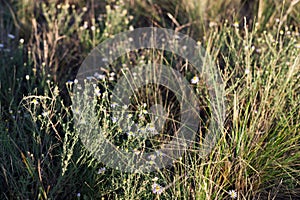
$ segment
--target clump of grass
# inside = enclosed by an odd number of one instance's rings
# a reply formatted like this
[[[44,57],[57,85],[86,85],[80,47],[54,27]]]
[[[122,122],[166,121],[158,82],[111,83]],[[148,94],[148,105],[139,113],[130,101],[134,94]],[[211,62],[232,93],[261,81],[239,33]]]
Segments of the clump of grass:
[[[34,15],[30,16],[32,31],[31,40],[19,43],[17,38],[13,41],[0,41],[0,43],[9,44],[10,52],[0,48],[0,114],[0,185],[0,199],[81,199],[99,198],[110,199],[232,199],[251,199],[300,198],[299,175],[300,147],[299,142],[300,106],[300,73],[298,15],[298,1],[287,1],[281,4],[264,0],[254,5],[254,24],[243,18],[227,19],[228,13],[235,14],[243,5],[235,6],[240,3],[224,1],[222,5],[233,8],[228,10],[217,6],[222,4],[207,2],[192,4],[184,0],[182,4],[172,2],[167,5],[162,1],[145,2],[131,1],[139,6],[139,10],[126,8],[128,2],[113,1],[106,5],[106,12],[97,14],[92,4],[87,5],[79,1],[75,3],[88,7],[79,7],[68,4],[47,3],[41,7],[41,19]],[[60,95],[63,84],[73,98],[72,89],[78,86],[72,79],[63,77],[75,61],[80,61],[88,51],[99,43],[117,33],[142,25],[141,16],[151,24],[175,29],[195,36],[212,56],[219,69],[226,87],[226,121],[219,140],[210,155],[200,158],[198,148],[193,148],[188,151],[171,166],[151,172],[129,173],[111,168],[100,162],[87,149],[74,120],[77,111],[71,108]],[[100,115],[94,119],[85,116],[85,120],[96,120],[93,124],[86,123],[85,129],[93,128],[98,123],[105,128],[107,138],[121,149],[138,153],[154,148],[158,148],[162,141],[172,138],[172,123],[163,123],[167,131],[163,134],[168,137],[154,138],[156,144],[151,144],[144,138],[136,139],[134,135],[118,130],[111,117],[112,112],[111,91],[119,77],[123,76],[120,63],[125,63],[127,67],[134,67],[141,63],[147,63],[151,60],[181,70],[182,60],[171,53],[156,51],[141,50],[125,55],[113,64],[106,73],[106,78],[98,83],[98,88],[92,88],[97,93],[94,106],[84,104],[89,102],[88,96],[82,96],[81,100],[84,109]],[[148,112],[151,108],[151,104],[165,102],[164,106],[171,112],[176,111],[176,101],[173,94],[156,85],[149,85],[134,92],[131,104],[132,117],[125,118],[146,127],[152,118]],[[203,81],[200,76],[193,86],[199,99],[203,94]],[[23,7],[15,7],[19,12],[19,21],[29,17],[21,12],[32,8],[23,3]],[[187,65],[187,71],[181,71],[189,83],[195,74]],[[3,17],[0,27],[12,24],[13,17]],[[153,15],[145,15],[146,10],[155,11]],[[206,123],[198,134],[205,134]],[[8,8],[4,16],[12,14]],[[195,146],[201,146],[201,142],[197,140]],[[205,13],[201,13],[204,8],[209,10]],[[12,32],[14,27],[6,27]],[[138,145],[147,147],[138,149]],[[204,29],[195,26],[200,24]],[[58,85],[54,80],[62,82]],[[81,49],[72,51],[76,47]]]

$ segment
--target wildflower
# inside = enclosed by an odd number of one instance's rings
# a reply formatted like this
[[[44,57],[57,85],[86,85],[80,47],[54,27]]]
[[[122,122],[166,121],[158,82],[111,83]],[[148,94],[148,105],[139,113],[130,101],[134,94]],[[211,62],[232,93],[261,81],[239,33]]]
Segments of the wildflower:
[[[35,97],[31,102],[32,104],[37,105],[39,104],[37,99]]]
[[[96,72],[94,75],[94,77],[101,80],[105,79],[105,75],[101,74],[100,74]]]
[[[114,102],[111,104],[112,109],[113,107],[114,109],[117,105],[118,107],[118,103]]]
[[[158,184],[157,183],[153,183],[152,188],[152,192],[155,194],[161,194],[162,193],[164,188]]]
[[[155,126],[153,123],[149,123],[148,125],[147,123],[147,131],[152,132],[150,133],[154,133],[156,131]]]
[[[88,28],[88,22],[86,21],[84,21],[83,28],[86,29]]]
[[[95,26],[91,26],[91,30],[94,31],[96,30]]]
[[[233,25],[233,27],[238,28],[239,28],[239,23],[237,22],[236,21]]]
[[[191,79],[191,83],[193,84],[197,84],[199,81],[199,77],[195,76]]]
[[[126,134],[130,137],[134,137],[135,135],[133,131],[128,131]]]
[[[282,31],[281,29],[279,33],[281,34],[279,35],[281,35],[285,34],[284,33],[283,29]]]
[[[77,193],[77,197],[80,197],[82,195],[79,193]]]
[[[30,78],[29,74],[28,76],[27,74],[25,77],[26,80],[29,80]]]
[[[113,123],[116,123],[118,119],[119,118],[113,117],[111,119]]]
[[[156,155],[152,154],[151,154],[148,156],[148,159],[153,161],[154,159],[155,161]]]
[[[0,42],[0,48],[4,48],[4,44],[1,44]]]
[[[49,115],[50,111],[46,111],[42,113],[43,118],[44,117],[47,117]]]
[[[107,168],[103,167],[99,169],[97,173],[97,174],[101,174],[107,170],[105,169]]]
[[[159,150],[156,151],[157,157],[158,155],[161,159],[162,156],[165,156],[165,154]]]
[[[129,27],[130,32],[131,31],[135,30],[134,29],[134,28],[131,24]]]
[[[232,190],[231,189],[228,193],[231,198],[234,199],[238,196],[237,195],[236,191]]]
[[[139,155],[141,153],[140,150],[136,149],[133,149],[133,151],[135,155]]]
[[[245,74],[249,74],[250,72],[250,70],[249,69],[245,69]]]
[[[103,62],[108,62],[108,58],[104,57],[102,59]]]
[[[155,182],[158,181],[158,177],[155,177],[151,180]]]
[[[75,114],[79,115],[81,112],[79,108],[77,107],[73,109],[74,114]]]
[[[98,96],[99,97],[101,95],[100,90],[97,86],[94,91],[97,97]]]
[[[300,49],[300,43],[298,43],[294,45],[296,49],[297,48]]]
[[[137,131],[138,131],[138,133],[142,135],[146,133],[146,128],[144,127],[139,127]]]

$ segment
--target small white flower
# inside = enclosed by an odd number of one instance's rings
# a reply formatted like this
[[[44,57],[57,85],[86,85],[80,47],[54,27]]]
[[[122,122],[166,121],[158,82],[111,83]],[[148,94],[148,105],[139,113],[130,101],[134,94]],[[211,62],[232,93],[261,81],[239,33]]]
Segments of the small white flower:
[[[193,84],[197,84],[199,81],[199,77],[195,76],[191,79],[191,83]]]
[[[80,197],[82,195],[79,193],[77,193],[77,197]]]
[[[0,48],[4,48],[4,44],[1,44],[0,42]]]
[[[141,152],[137,149],[133,149],[133,151],[135,155],[139,155]]]
[[[91,26],[91,30],[94,31],[95,31],[96,27],[95,29],[95,26]]]
[[[27,74],[25,77],[26,80],[29,80],[30,78],[29,74],[28,76]]]
[[[155,182],[158,181],[158,177],[155,177],[151,180]]]
[[[96,96],[100,96],[101,94],[100,90],[97,86],[94,91],[96,95]]]
[[[154,160],[156,159],[156,155],[152,154],[151,153],[148,157],[148,159],[153,161]]]
[[[108,62],[108,58],[104,57],[102,59],[103,62]]]
[[[237,198],[237,194],[235,190],[230,190],[228,193],[231,198],[233,199]]]
[[[97,174],[101,174],[107,170],[105,169],[107,168],[103,167],[99,169],[97,173]]]
[[[112,109],[113,107],[114,109],[117,105],[118,107],[118,103],[114,102],[111,104]]]
[[[43,118],[44,117],[47,117],[49,115],[50,111],[46,111],[42,113]]]
[[[32,104],[37,105],[40,103],[38,101],[35,97],[31,102]]]
[[[94,75],[94,77],[101,80],[105,79],[105,75],[101,74],[100,74],[96,72]]]
[[[245,68],[245,74],[249,74],[250,72],[251,71],[247,68],[246,70]]]
[[[236,28],[239,28],[239,24],[240,23],[236,22],[232,25]]]
[[[83,28],[86,29],[88,28],[88,23],[89,22],[85,21],[84,22]]]
[[[22,44],[24,43],[24,39],[22,38],[18,41]]]
[[[132,131],[128,131],[126,134],[130,137],[135,137],[135,133]]]
[[[146,128],[147,126],[147,131],[150,131],[152,133],[156,131],[155,126],[153,123],[151,123],[147,124]]]
[[[152,192],[155,194],[161,194],[163,192],[164,188],[158,184],[157,183],[153,183],[152,188]]]
[[[116,123],[118,119],[119,118],[113,117],[111,119],[113,123]]]
[[[11,39],[15,39],[15,36],[11,34],[8,34],[8,37]]]
[[[109,81],[114,81],[116,79],[113,77],[109,77]]]

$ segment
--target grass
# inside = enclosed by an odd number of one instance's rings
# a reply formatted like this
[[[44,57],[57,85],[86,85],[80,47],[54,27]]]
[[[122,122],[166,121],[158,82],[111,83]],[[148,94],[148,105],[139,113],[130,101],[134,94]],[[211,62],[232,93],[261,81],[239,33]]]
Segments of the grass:
[[[50,1],[41,5],[31,4],[24,0],[20,2],[7,0],[0,3],[0,116],[0,199],[231,199],[230,191],[236,192],[236,199],[298,199],[300,195],[300,106],[300,41],[299,24],[300,3],[296,0],[279,2],[267,0],[247,1],[200,1],[132,1],[109,1],[102,3],[77,0],[69,4]],[[85,146],[75,119],[74,101],[76,88],[75,74],[84,59],[95,46],[118,33],[144,26],[153,26],[173,29],[188,34],[200,43],[214,60],[225,86],[226,115],[223,129],[219,131],[221,136],[210,155],[200,157],[198,148],[201,144],[201,136],[207,134],[211,113],[210,101],[201,74],[197,74],[182,58],[176,55],[157,50],[145,50],[133,51],[117,59],[111,66],[104,79],[97,82],[101,94],[93,102],[95,106],[87,105],[88,96],[81,96],[82,106],[91,113],[95,112],[99,115],[96,119],[86,115],[85,120],[98,120],[105,129],[106,137],[124,151],[146,152],[158,147],[171,138],[176,138],[173,131],[178,128],[177,117],[179,110],[175,94],[165,88],[150,84],[138,90],[132,97],[131,105],[132,121],[146,127],[152,118],[151,108],[159,114],[160,109],[151,106],[160,102],[168,112],[169,119],[165,121],[161,136],[149,139],[139,138],[119,130],[111,117],[113,113],[111,93],[118,79],[124,74],[120,67],[124,70],[151,61],[179,70],[189,83],[194,76],[198,76],[200,80],[197,84],[189,84],[204,106],[199,121],[203,122],[203,127],[197,132],[198,138],[191,149],[187,151],[170,166],[150,172],[129,173],[110,167],[96,159]],[[84,129],[92,131],[97,123],[85,123]],[[247,6],[253,8],[250,13],[245,12]]]

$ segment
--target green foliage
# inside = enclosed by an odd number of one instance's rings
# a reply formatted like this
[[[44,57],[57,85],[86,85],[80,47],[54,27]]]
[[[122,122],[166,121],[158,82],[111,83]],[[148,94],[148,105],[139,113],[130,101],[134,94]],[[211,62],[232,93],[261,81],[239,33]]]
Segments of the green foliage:
[[[300,197],[300,104],[300,72],[299,1],[273,1],[267,0],[251,1],[167,1],[163,0],[147,1],[111,1],[104,3],[81,1],[74,1],[70,4],[48,1],[38,5],[24,0],[19,3],[15,1],[5,1],[1,3],[0,38],[0,66],[0,199],[179,199],[230,199],[233,190],[237,193],[237,199],[295,199]],[[150,173],[126,173],[108,167],[96,160],[84,146],[80,137],[80,130],[76,127],[70,101],[74,96],[72,89],[78,86],[74,80],[74,74],[90,50],[101,42],[117,33],[149,25],[174,29],[192,35],[211,54],[219,69],[226,87],[226,121],[222,136],[211,154],[204,158],[199,158],[197,148],[185,153],[183,157],[173,162],[173,166]],[[145,50],[133,52],[118,59],[107,73],[105,79],[99,82],[99,96],[94,102],[94,106],[84,105],[88,97],[84,95],[81,100],[84,108],[90,112],[95,112],[94,108],[99,108],[98,116],[103,126],[112,127],[105,131],[107,138],[124,150],[144,151],[133,148],[138,144],[151,145],[143,138],[137,138],[132,135],[121,135],[121,131],[113,126],[110,109],[111,103],[110,92],[118,77],[122,75],[119,63],[129,66],[142,62],[147,64],[150,60],[176,68],[180,59],[175,55]],[[148,123],[151,117],[145,110],[149,109],[149,105],[143,105],[154,98],[153,91],[159,91],[155,85],[151,85],[136,93],[131,103],[135,111],[130,118],[142,126]],[[200,81],[192,86],[198,97],[203,99],[203,86]],[[177,105],[171,94],[159,96],[159,101]],[[182,70],[188,81],[197,73]],[[250,17],[244,10],[247,2],[252,9]],[[153,145],[160,145],[165,138],[155,138]],[[163,136],[169,136],[173,129],[168,129]],[[87,124],[86,128],[92,128],[93,124]],[[144,121],[138,120],[142,115]],[[16,38],[7,35],[12,33]],[[161,194],[154,192],[161,190]]]

